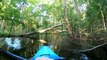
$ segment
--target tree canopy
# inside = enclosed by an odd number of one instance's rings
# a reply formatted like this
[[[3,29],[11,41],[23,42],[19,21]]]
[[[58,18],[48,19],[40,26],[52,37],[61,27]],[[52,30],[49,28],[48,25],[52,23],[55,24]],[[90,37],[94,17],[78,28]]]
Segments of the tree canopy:
[[[0,33],[6,34],[4,33],[15,34],[20,34],[35,31],[41,31],[49,29],[47,32],[55,32],[62,31],[60,32],[66,31],[72,35],[79,36],[79,38],[85,35],[87,35],[99,32],[106,32],[107,28],[107,14],[106,12],[107,8],[107,4],[106,0],[97,0],[99,1],[91,0],[1,0],[0,3]],[[50,29],[49,28],[53,27],[60,24],[63,24],[55,28]],[[52,31],[49,31],[50,30]]]

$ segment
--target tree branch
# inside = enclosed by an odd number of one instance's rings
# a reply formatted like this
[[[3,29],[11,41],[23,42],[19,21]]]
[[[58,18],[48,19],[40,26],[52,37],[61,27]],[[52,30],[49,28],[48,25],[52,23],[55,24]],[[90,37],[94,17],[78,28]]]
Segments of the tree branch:
[[[101,47],[105,45],[107,45],[107,42],[93,47],[91,47],[88,49],[79,50],[77,49],[65,49],[63,50],[68,50],[69,51],[82,53],[88,52]],[[82,45],[75,43],[80,46]]]
[[[61,26],[65,23],[61,23],[61,24],[56,25],[46,29],[40,30],[37,32],[42,33],[43,33],[53,29],[57,27]]]
[[[64,20],[62,21],[64,21],[68,31],[71,36],[72,34],[72,28],[68,19],[67,14],[67,0],[64,0]]]
[[[107,42],[105,43],[104,43],[100,45],[98,45],[89,49],[81,50],[78,51],[80,52],[87,52],[98,48],[103,46],[107,44]]]

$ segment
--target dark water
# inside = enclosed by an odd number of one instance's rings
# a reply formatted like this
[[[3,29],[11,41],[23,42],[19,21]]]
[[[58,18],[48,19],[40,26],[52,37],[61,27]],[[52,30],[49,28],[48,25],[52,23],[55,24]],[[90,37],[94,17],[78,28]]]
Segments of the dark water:
[[[33,56],[37,50],[38,46],[37,47],[38,43],[39,42],[26,38],[21,38],[17,37],[19,38],[15,37],[17,38],[12,38],[12,41],[9,40],[11,38],[4,38],[1,40],[1,44],[2,44],[0,47],[1,48],[5,50],[9,51],[17,55],[27,58],[29,58]],[[1,56],[0,55],[0,60],[5,60],[6,57],[7,59],[7,56],[3,56],[5,55]],[[8,40],[7,42],[6,39],[8,39]],[[16,40],[15,41],[15,39],[16,39]],[[7,45],[7,43],[8,43],[8,44]],[[5,57],[5,58],[4,59],[4,57]],[[11,59],[10,58],[10,60],[11,60]]]
[[[89,48],[89,45],[96,45],[98,44],[95,44],[96,42],[95,43],[91,42],[90,42],[86,40],[77,42],[75,41],[77,43],[75,43],[70,40],[73,40],[69,38],[68,35],[69,34],[64,33],[66,34],[40,34],[39,39],[37,40],[35,40],[28,38],[12,37],[8,38],[4,37],[6,38],[0,38],[0,48],[1,48],[15,54],[28,59],[34,56],[34,55],[37,51],[40,46],[44,43],[44,41],[48,43],[49,46],[50,44],[50,46],[55,52],[56,53],[60,56],[64,57],[68,60],[99,60],[96,58],[88,56],[85,54],[77,52],[76,50],[86,49]],[[11,60],[13,59],[7,56],[2,53],[0,53],[0,60]],[[74,52],[71,50],[75,50]],[[102,41],[101,43],[103,43]]]

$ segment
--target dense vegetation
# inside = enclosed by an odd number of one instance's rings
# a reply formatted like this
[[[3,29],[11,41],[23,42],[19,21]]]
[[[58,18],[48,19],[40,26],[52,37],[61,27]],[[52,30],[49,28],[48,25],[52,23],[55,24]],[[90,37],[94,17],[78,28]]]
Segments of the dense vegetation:
[[[61,32],[62,33],[66,32],[69,33],[70,38],[74,40],[106,40],[107,32],[107,0],[72,0],[0,0],[0,36],[6,36],[10,35],[14,36],[15,35],[19,36],[26,35],[27,33],[31,34],[29,33],[37,32],[42,33],[46,32],[53,33],[57,33]]]

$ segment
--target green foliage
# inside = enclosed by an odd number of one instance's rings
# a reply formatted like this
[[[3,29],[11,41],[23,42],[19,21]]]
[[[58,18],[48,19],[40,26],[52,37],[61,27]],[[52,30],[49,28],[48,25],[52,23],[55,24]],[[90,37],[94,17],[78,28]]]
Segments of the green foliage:
[[[63,23],[64,21],[64,0],[53,0],[55,1],[47,0],[40,0],[42,1],[36,0],[2,0],[0,3],[0,23],[1,21],[0,26],[1,24],[0,30],[4,30],[9,32],[10,30],[10,32],[14,31],[14,32],[18,31],[19,33],[39,30],[44,29],[51,27],[60,23]],[[82,13],[79,11],[80,10],[76,11],[76,7],[78,9],[80,9],[75,6],[74,1],[76,1],[77,0],[72,1],[70,0],[65,1],[67,2],[67,17],[71,26],[70,29],[71,27],[73,31],[72,32],[78,31],[78,30],[84,33],[85,33],[89,32],[88,33],[97,31],[98,32],[104,30],[104,28],[107,28],[107,11],[106,13],[107,9],[107,4],[106,0],[79,0],[75,3],[77,3],[77,6],[81,6],[83,4],[87,4],[87,8],[86,8],[87,10]],[[62,26],[59,28],[65,29],[66,29],[66,26],[65,26],[62,28]],[[80,12],[80,14],[78,13],[75,12],[79,12]],[[103,13],[104,17],[102,15]],[[105,22],[105,27],[104,25]]]
[[[3,35],[4,36],[8,36],[9,34],[9,32],[7,31],[1,31],[0,29],[0,36]]]
[[[103,27],[103,20],[102,22],[103,18],[106,22],[106,13],[105,15],[106,10],[105,12],[106,7],[103,6],[107,6],[104,1],[106,0],[97,0],[99,1],[92,0],[94,1],[89,0],[89,4],[88,9],[86,15],[87,19],[86,17],[86,22],[88,22],[87,29],[88,27],[90,31],[91,28],[93,31],[98,31],[98,29],[101,29],[102,31]],[[104,17],[101,15],[104,14]],[[102,14],[101,12],[102,10]],[[105,22],[104,21],[104,23],[105,23]]]

